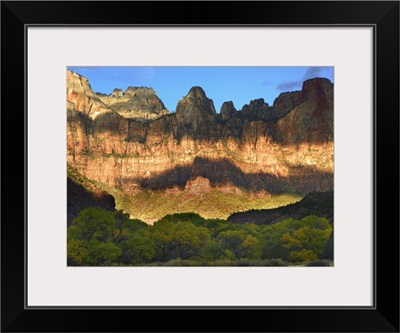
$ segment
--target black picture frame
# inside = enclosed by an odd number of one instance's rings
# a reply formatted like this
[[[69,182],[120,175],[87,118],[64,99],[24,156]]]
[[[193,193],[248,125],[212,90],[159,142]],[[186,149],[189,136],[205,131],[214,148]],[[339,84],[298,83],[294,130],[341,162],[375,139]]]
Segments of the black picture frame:
[[[2,184],[1,215],[1,331],[6,332],[123,332],[127,331],[166,332],[172,331],[271,332],[399,332],[399,1],[360,1],[350,2],[328,1],[292,2],[286,1],[268,2],[264,1],[250,2],[91,2],[66,1],[26,2],[1,1],[1,10],[1,180]],[[27,199],[26,192],[26,139],[27,129],[25,121],[27,87],[26,82],[26,30],[29,25],[51,26],[56,25],[165,25],[186,26],[190,25],[239,26],[268,25],[319,25],[370,26],[374,28],[375,38],[374,102],[375,106],[374,147],[374,283],[374,306],[365,308],[347,307],[320,308],[316,307],[248,307],[137,308],[30,308],[26,306],[25,253],[27,238],[25,231]]]

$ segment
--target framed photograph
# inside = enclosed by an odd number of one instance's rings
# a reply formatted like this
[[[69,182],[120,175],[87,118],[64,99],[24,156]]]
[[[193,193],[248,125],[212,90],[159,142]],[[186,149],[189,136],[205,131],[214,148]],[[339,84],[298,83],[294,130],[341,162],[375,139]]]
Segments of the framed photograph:
[[[399,332],[399,94],[399,2],[329,2],[149,2],[7,2],[1,2],[2,54],[2,239],[1,329],[5,332],[87,332],[162,331]]]

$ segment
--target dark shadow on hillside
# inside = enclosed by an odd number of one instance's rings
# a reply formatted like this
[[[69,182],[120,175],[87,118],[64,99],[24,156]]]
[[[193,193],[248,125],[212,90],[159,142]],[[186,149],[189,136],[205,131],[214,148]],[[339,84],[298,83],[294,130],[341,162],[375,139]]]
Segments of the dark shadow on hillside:
[[[327,218],[333,225],[334,207],[334,200],[333,191],[327,192],[313,192],[308,194],[299,202],[282,207],[273,209],[253,210],[232,214],[227,220],[231,222],[238,223],[272,224],[288,218],[292,218],[298,220],[310,215],[314,215]]]
[[[115,210],[115,201],[113,196],[106,192],[100,190],[95,193],[90,192],[82,186],[74,182],[71,178],[67,177],[67,226],[71,225],[73,219],[77,216],[79,212],[88,207],[97,207],[102,208],[108,210]]]
[[[285,178],[281,178],[267,173],[252,173],[246,174],[228,159],[211,160],[206,158],[196,157],[192,165],[188,166],[177,166],[172,169],[146,179],[131,179],[135,182],[139,181],[143,188],[154,190],[161,190],[177,186],[183,189],[187,181],[196,179],[198,177],[208,178],[212,186],[219,186],[231,184],[245,191],[259,191],[264,190],[272,194],[276,194],[288,192],[294,192],[307,193],[311,191],[327,191],[333,189],[333,174],[319,172],[313,168],[301,167],[292,168],[289,177]]]

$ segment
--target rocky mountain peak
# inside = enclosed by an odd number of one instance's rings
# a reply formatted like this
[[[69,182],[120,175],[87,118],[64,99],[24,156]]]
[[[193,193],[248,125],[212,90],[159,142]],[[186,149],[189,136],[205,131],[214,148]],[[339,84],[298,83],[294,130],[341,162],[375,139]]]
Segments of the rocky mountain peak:
[[[138,120],[141,121],[146,121],[156,119],[166,114],[170,113],[152,88],[142,87],[136,87],[130,86],[124,91],[117,88],[113,90],[112,94],[108,95],[99,95],[99,98],[114,111],[125,118]]]
[[[237,111],[232,101],[227,101],[223,103],[220,110],[220,114],[222,118],[222,119],[226,120],[236,115]]]
[[[178,103],[176,110],[176,117],[179,123],[188,124],[194,124],[195,126],[200,124],[200,119],[207,119],[212,120],[216,115],[216,113],[213,101],[207,97],[204,91],[201,87],[196,86],[191,88],[187,95],[181,99]]]
[[[242,116],[247,117],[253,119],[271,120],[273,117],[270,106],[266,103],[265,102],[263,98],[259,98],[259,99],[252,100],[249,104],[245,104],[242,109],[241,112]]]
[[[145,87],[138,87],[128,86],[125,92],[125,94],[132,96],[143,95],[157,95],[153,88]]]
[[[327,86],[327,87],[332,85],[332,83],[328,78],[316,77],[304,81],[303,84],[303,89],[308,86],[316,86],[320,85]]]
[[[188,134],[195,138],[201,138],[199,137],[209,136],[209,129],[215,125],[215,121],[216,113],[213,101],[207,97],[204,91],[201,87],[195,86],[190,89],[187,95],[180,100],[177,105],[175,114],[175,118],[181,130],[181,135]]]
[[[281,118],[285,116],[293,109],[297,106],[301,104],[303,100],[302,93],[302,91],[294,91],[292,92],[286,92],[282,93],[275,99],[273,104],[274,116],[277,118]]]
[[[88,82],[88,79],[81,75],[70,70],[67,70],[67,80],[78,80],[86,82]]]
[[[301,103],[290,111],[286,116],[282,118],[276,123],[281,133],[283,141],[287,143],[295,143],[306,142],[320,143],[331,142],[333,139],[333,84],[327,78],[316,78],[304,81],[301,93]]]
[[[124,94],[123,90],[118,88],[115,88],[113,91],[112,96],[115,97],[122,97]]]
[[[89,83],[88,79],[74,72],[67,70],[67,108],[68,110],[80,112],[93,119],[100,115],[111,111],[100,99],[93,91]]]
[[[187,98],[192,98],[196,100],[199,99],[207,99],[206,95],[204,91],[201,87],[197,86],[193,86],[189,91]]]
[[[257,99],[250,101],[250,107],[254,109],[259,107],[263,107],[265,103],[264,99],[262,98],[258,98],[260,99]],[[268,105],[267,103],[266,105]]]
[[[316,97],[316,95],[326,95],[333,87],[333,85],[329,79],[325,78],[315,78],[304,81],[302,87],[302,96],[303,100]]]

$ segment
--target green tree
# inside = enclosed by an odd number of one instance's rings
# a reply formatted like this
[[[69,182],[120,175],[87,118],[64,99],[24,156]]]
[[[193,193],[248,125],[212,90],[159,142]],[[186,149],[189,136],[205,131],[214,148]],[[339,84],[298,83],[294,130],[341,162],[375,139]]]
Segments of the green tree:
[[[149,262],[153,260],[156,254],[156,242],[150,237],[150,233],[148,230],[142,229],[130,235],[126,242],[126,251],[124,255],[125,258],[128,258],[128,263],[137,264],[143,264]]]
[[[283,235],[281,239],[283,243],[283,247],[287,248],[291,251],[290,255],[290,259],[294,261],[301,261],[314,260],[318,259],[321,255],[332,232],[332,227],[327,219],[315,216],[307,216],[301,220],[297,229]]]
[[[137,219],[131,219],[129,214],[124,212],[123,210],[117,210],[112,213],[115,219],[115,223],[113,233],[113,241],[118,242],[127,239],[129,235],[140,230],[148,228],[147,224]]]
[[[118,258],[122,254],[122,250],[116,244],[109,242],[101,242],[96,239],[91,239],[87,244],[89,255],[89,259],[88,261],[90,265],[102,266],[107,265],[111,265],[116,263]]]
[[[128,229],[129,229],[131,222],[129,214],[123,212],[123,210],[117,210],[113,212],[114,220],[115,218],[115,223],[113,227],[112,238],[113,242],[117,242],[125,238],[126,238],[129,233]]]
[[[280,258],[291,261],[298,262],[311,260],[315,260],[321,257],[332,231],[332,227],[327,219],[315,216],[307,216],[301,220],[287,219],[272,225],[264,226],[261,232],[263,236],[263,258],[267,259]]]
[[[325,245],[324,250],[323,250],[321,255],[321,259],[324,259],[333,260],[333,237],[334,233],[332,232],[328,240]]]
[[[209,233],[207,229],[202,227],[197,227],[191,223],[188,222],[184,223],[178,223],[175,229],[175,241],[177,245],[177,251],[180,259],[188,259],[194,256],[202,257],[204,253],[211,238]]]
[[[172,222],[176,223],[181,222],[190,222],[196,225],[200,225],[204,224],[206,220],[198,214],[193,212],[190,212],[186,213],[182,213],[170,214],[166,215],[157,222]]]
[[[248,235],[244,240],[241,245],[242,252],[242,256],[246,258],[256,259],[260,259],[262,251],[261,250],[261,242],[255,237],[251,235]]]
[[[100,208],[90,207],[81,211],[73,221],[67,232],[68,238],[68,263],[74,265],[109,265],[117,263],[125,248],[124,243],[132,231],[143,228],[147,225],[139,221],[134,221],[129,219],[129,215],[120,210],[112,212]]]
[[[90,207],[81,211],[75,219],[73,220],[71,225],[68,229],[68,236],[70,239],[89,240],[94,239],[105,242],[114,240],[114,229],[116,225],[116,221],[113,212],[108,211],[98,208]]]
[[[255,237],[242,230],[228,230],[220,233],[218,237],[221,244],[222,250],[229,250],[237,259],[242,258],[250,258],[255,259],[261,257],[261,244],[259,240]]]
[[[156,258],[161,261],[168,261],[169,259],[173,259],[173,252],[176,248],[177,244],[175,241],[175,230],[176,224],[172,222],[166,221],[159,221],[155,223],[151,229],[151,233],[150,238],[155,242],[156,248]]]
[[[89,262],[89,252],[83,241],[74,239],[72,239],[68,242],[67,247],[67,259],[68,265],[78,266],[87,265]]]
[[[318,257],[318,255],[314,252],[311,250],[302,249],[297,251],[292,251],[290,254],[290,259],[295,262],[300,262],[316,260]]]
[[[159,260],[164,262],[172,259],[179,258],[184,260],[194,257],[202,257],[204,254],[211,239],[209,231],[203,227],[197,227],[193,224],[189,222],[171,222],[167,220],[160,220],[153,225],[150,236],[156,245],[156,258]]]

